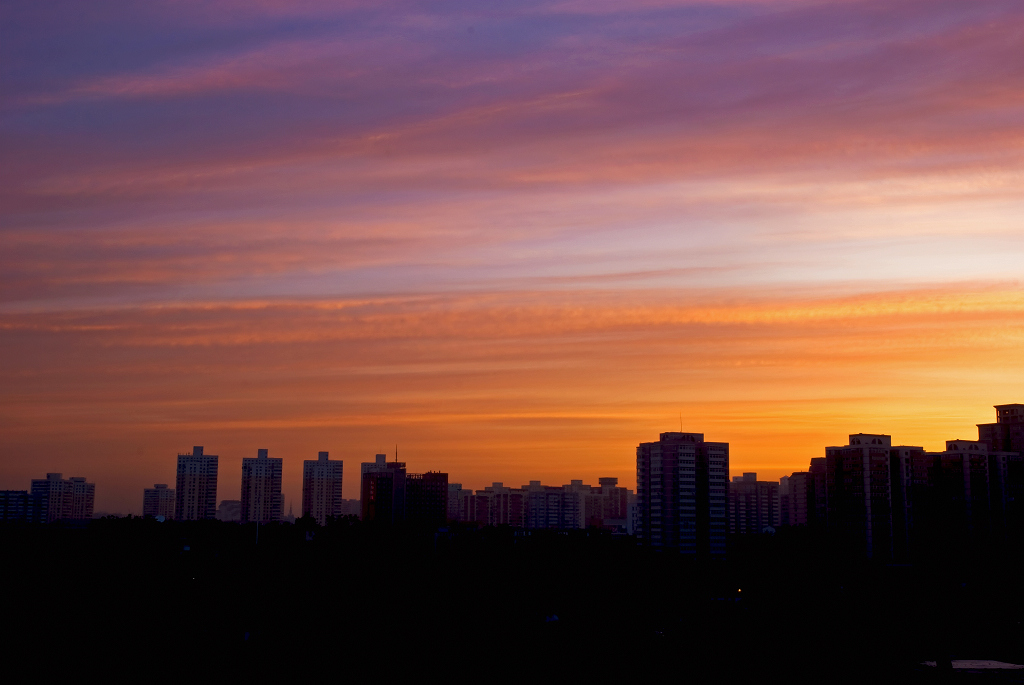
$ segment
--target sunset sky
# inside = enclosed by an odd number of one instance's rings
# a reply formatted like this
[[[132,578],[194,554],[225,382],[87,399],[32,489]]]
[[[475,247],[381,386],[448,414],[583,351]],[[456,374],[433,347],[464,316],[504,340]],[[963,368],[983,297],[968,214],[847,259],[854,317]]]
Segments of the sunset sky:
[[[96,482],[96,510],[141,513],[142,488],[174,481],[175,455],[199,444],[220,457],[219,499],[238,499],[241,459],[265,447],[284,460],[286,500],[301,509],[301,461],[324,449],[345,461],[345,496],[359,497],[358,463],[396,449],[411,471],[442,470],[466,487],[613,476],[635,488],[635,445],[681,427],[731,445],[731,469],[778,479],[857,431],[891,433],[895,442],[938,449],[944,439],[977,437],[975,423],[994,421],[993,404],[1024,402],[1024,4],[1020,0],[750,1],[349,2],[255,1],[10,1],[0,13],[0,489],[23,489],[50,470]]]

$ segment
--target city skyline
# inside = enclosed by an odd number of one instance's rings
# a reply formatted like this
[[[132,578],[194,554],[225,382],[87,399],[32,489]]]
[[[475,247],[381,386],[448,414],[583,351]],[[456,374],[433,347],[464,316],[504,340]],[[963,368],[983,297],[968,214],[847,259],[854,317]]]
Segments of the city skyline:
[[[215,518],[214,514],[219,504],[225,501],[246,501],[245,486],[250,468],[268,457],[268,448],[257,449],[259,459],[244,456],[239,469],[241,476],[241,484],[239,488],[239,500],[235,500],[230,485],[224,485],[224,479],[217,476],[221,457],[204,454],[205,446],[193,446],[190,450],[178,454],[178,468],[177,491],[183,494],[178,498],[183,503],[177,506],[171,505],[177,517],[179,508],[191,506],[183,499],[188,489],[182,486],[189,464],[200,464],[198,474],[209,468],[206,463],[212,463],[213,472],[214,493],[192,496],[205,498],[205,503],[200,505],[206,514],[200,515],[190,515],[200,518]],[[1012,452],[1024,453],[1024,423],[1020,419],[1020,415],[1024,415],[1024,404],[1013,403],[992,405],[997,415],[997,422],[984,421],[974,425],[979,437],[963,437],[926,441],[912,448],[923,453],[936,454],[949,451],[952,445],[959,443],[973,443],[979,440],[1004,443],[1003,448]],[[307,495],[305,491],[307,480],[314,473],[309,470],[319,463],[322,468],[334,463],[336,471],[333,477],[340,481],[343,459],[327,461],[329,452],[319,450],[316,460],[302,460],[300,469],[300,485],[299,506],[300,516],[306,505]],[[282,520],[286,510],[294,509],[295,503],[281,485],[290,473],[290,469],[282,467],[289,461],[278,457],[270,461],[278,464],[275,478],[277,493],[276,514],[271,515],[267,520]],[[772,469],[760,473],[774,483],[775,517],[779,518],[778,501],[780,480],[784,486],[790,475],[796,476],[805,474],[800,470],[806,467],[807,463],[821,462],[820,449],[833,449],[819,446],[819,453],[811,455],[804,463],[780,470],[777,475]],[[716,445],[724,443],[726,452],[726,475],[733,482],[742,484],[749,481],[751,485],[764,484],[764,479],[756,479],[757,473],[749,472],[730,463],[728,439],[720,443],[711,443]],[[359,461],[364,478],[368,470],[383,469],[385,464],[393,464],[401,469],[404,478],[406,463],[397,461],[397,445],[392,459],[385,453],[375,453],[375,461]],[[472,495],[474,491],[481,493],[492,490],[492,487],[503,487],[504,481],[491,480],[489,483],[476,485],[460,478],[457,484],[455,478],[450,478],[462,491]],[[341,502],[350,501],[359,502],[365,489],[362,479],[348,479],[349,489],[354,491],[355,497],[346,497],[344,490],[331,496],[338,498],[336,506],[343,506]],[[557,487],[570,487],[575,484],[582,485],[584,480],[603,483],[612,480],[618,480],[617,476],[606,476],[583,477],[583,479],[565,478],[569,482]],[[126,511],[111,511],[102,507],[95,507],[95,511],[105,514],[112,513],[118,515],[133,514],[140,515],[147,505],[139,506],[134,504],[128,506]],[[626,479],[621,487],[634,490],[626,484],[631,483],[639,490],[639,473],[638,466],[634,460],[631,478]],[[862,433],[848,434],[851,440],[857,436],[879,437],[891,442],[891,435],[883,433]],[[736,512],[732,508],[735,504],[729,503],[729,532],[736,532]],[[663,440],[665,435],[674,436],[702,435],[697,433],[679,433],[670,431],[661,433]],[[143,490],[147,502],[151,493],[157,492],[147,484]],[[529,485],[523,484],[522,488],[533,486],[541,487],[541,481],[530,479]],[[14,487],[0,487],[0,490],[18,491],[22,488]],[[934,442],[940,443],[941,449],[927,447]],[[440,473],[438,469],[426,468],[422,470],[432,473]],[[443,473],[447,478],[458,474]],[[61,476],[51,472],[48,476]],[[221,490],[222,485],[227,489],[226,493]],[[228,477],[228,482],[233,482],[234,478]],[[33,483],[44,481],[34,479]],[[157,485],[156,489],[167,485]],[[171,489],[169,493],[174,493],[176,489]],[[322,493],[317,497],[323,497],[326,493]],[[504,486],[504,490],[508,491],[508,486]],[[193,509],[198,504],[192,503]]]
[[[438,468],[469,484],[610,477],[629,483],[636,440],[676,429],[701,431],[730,443],[736,470],[778,477],[852,431],[890,434],[932,450],[987,420],[988,405],[1016,401],[1022,382],[1024,215],[1019,52],[1024,9],[1017,0],[946,2],[669,0],[637,3],[577,2],[323,3],[148,2],[32,3],[13,0],[0,6],[0,248],[5,267],[0,274],[0,487],[20,488],[44,472],[85,473],[100,484],[96,509],[127,512],[142,488],[174,480],[165,458],[202,443],[221,456],[221,473],[233,475],[258,447],[297,464],[323,450],[354,464],[398,444],[413,473]],[[287,468],[282,486],[287,502],[301,506],[300,470]],[[222,475],[218,497],[240,497]]]

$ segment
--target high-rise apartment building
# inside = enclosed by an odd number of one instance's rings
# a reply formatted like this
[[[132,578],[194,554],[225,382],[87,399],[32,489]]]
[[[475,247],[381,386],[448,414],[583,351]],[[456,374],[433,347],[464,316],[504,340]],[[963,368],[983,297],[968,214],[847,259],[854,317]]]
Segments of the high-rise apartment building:
[[[924,455],[923,447],[891,445],[891,436],[878,434],[855,434],[849,436],[849,445],[826,447],[825,495],[829,530],[847,550],[857,550],[870,558],[905,558],[908,553],[911,527],[911,483],[914,462]]]
[[[175,489],[169,489],[167,484],[155,484],[153,488],[148,488],[144,489],[143,505],[142,511],[144,517],[162,517],[165,519],[173,519],[175,506]]]
[[[31,494],[40,498],[45,512],[41,517],[44,522],[63,520],[78,520],[91,519],[93,515],[95,488],[94,483],[87,483],[85,477],[73,477],[64,481],[61,473],[48,473],[45,479],[32,479],[31,484]]]
[[[282,492],[283,458],[269,458],[267,449],[258,449],[258,456],[254,458],[244,458],[242,466],[241,497],[241,523],[268,523],[282,520],[284,500]]]
[[[1024,404],[1009,404],[1005,405],[995,405],[996,415],[996,422],[989,424],[978,424],[979,440],[987,443],[991,452],[1015,452],[1024,454]]]
[[[174,518],[181,521],[211,519],[216,517],[218,466],[218,455],[205,455],[203,446],[194,446],[192,454],[178,454],[175,496],[175,507]]]
[[[373,522],[387,525],[403,523],[405,519],[406,466],[404,462],[387,462],[385,454],[377,454],[374,462],[361,463],[361,517],[364,522]]]
[[[703,434],[675,432],[661,433],[659,442],[641,443],[637,448],[637,502],[638,510],[637,535],[640,543],[649,547],[702,556],[720,556],[725,554],[726,546],[729,443],[705,442]]]
[[[780,483],[768,481],[758,481],[755,473],[745,473],[740,476],[734,477],[729,486],[728,498],[729,514],[729,532],[733,534],[757,534],[779,525],[781,521],[780,490]]]
[[[312,516],[321,525],[326,524],[328,517],[342,517],[343,497],[342,485],[343,479],[343,462],[339,460],[329,460],[327,451],[320,451],[317,460],[304,460],[303,465],[303,485],[302,516]]]
[[[421,474],[407,473],[405,462],[386,462],[386,455],[378,454],[374,462],[361,464],[361,507],[363,520],[381,525],[442,526],[447,520],[449,487],[447,473],[429,472]]]

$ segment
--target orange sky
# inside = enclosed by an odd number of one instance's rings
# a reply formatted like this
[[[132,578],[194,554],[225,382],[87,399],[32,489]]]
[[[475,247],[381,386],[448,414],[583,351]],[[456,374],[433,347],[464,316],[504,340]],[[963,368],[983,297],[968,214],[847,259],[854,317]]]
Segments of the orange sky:
[[[325,449],[346,461],[346,497],[358,497],[358,463],[395,448],[413,471],[442,470],[467,487],[614,476],[634,488],[634,446],[678,427],[731,443],[731,468],[777,479],[855,432],[884,432],[900,442],[937,450],[945,439],[975,437],[975,423],[992,421],[994,404],[1024,401],[1024,196],[1024,68],[1020,48],[1024,11],[1018,2],[714,2],[455,4],[432,10],[415,3],[261,3],[242,12],[232,2],[127,4],[103,0],[68,13],[13,3],[1,15],[0,144],[0,489],[23,489],[50,470],[97,482],[97,510],[139,513],[143,487],[174,480],[175,454],[199,444],[221,457],[220,499],[238,497],[241,459],[264,447],[285,460],[285,498],[299,508],[301,461]]]

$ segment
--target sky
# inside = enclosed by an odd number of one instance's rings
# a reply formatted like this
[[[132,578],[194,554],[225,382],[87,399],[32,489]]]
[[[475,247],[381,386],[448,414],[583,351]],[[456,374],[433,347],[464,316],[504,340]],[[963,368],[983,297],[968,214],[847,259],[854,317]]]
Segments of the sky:
[[[358,465],[382,451],[413,471],[441,470],[466,487],[613,476],[634,488],[636,445],[679,428],[730,444],[731,470],[778,479],[859,431],[892,434],[894,442],[941,450],[944,439],[976,438],[975,424],[994,421],[992,405],[1024,401],[1024,5],[1017,0],[633,1],[414,2],[6,0],[0,14],[0,489],[23,489],[49,471],[96,482],[96,510],[140,514],[143,487],[174,482],[176,455],[198,445],[220,456],[219,500],[239,497],[241,461],[263,447],[284,460],[285,500],[300,513],[302,461],[323,450],[345,461],[345,497],[358,498]]]

